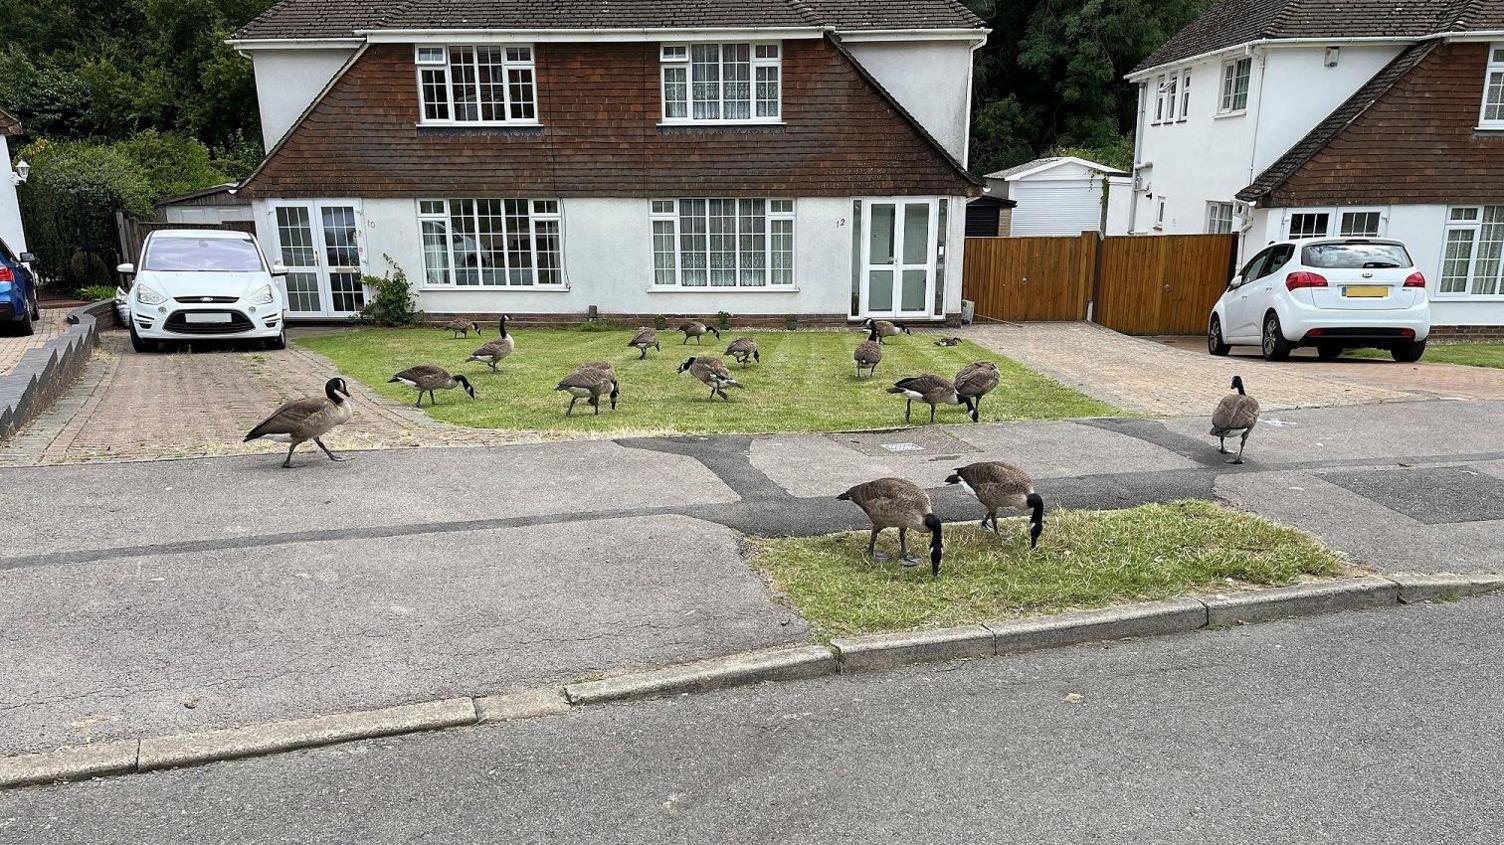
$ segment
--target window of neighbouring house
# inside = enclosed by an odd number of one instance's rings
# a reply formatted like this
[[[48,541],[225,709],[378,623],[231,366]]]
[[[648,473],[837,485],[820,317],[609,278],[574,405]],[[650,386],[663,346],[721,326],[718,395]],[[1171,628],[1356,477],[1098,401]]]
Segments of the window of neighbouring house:
[[[423,248],[425,284],[432,286],[517,286],[562,285],[561,221],[558,200],[520,199],[438,199],[418,201],[418,214]]]
[[[420,123],[446,125],[477,124],[534,124],[538,123],[535,83],[534,53],[530,46],[416,46],[415,55],[421,103]]]
[[[1158,123],[1163,122],[1166,109],[1166,77],[1162,75],[1157,78],[1155,86],[1156,94],[1156,98],[1153,123]]]
[[[1497,296],[1504,292],[1504,281],[1500,278],[1504,267],[1504,205],[1457,207],[1449,209],[1441,272],[1437,292],[1442,295]]]
[[[1178,86],[1179,78],[1178,74],[1171,74],[1168,80],[1165,84],[1165,91],[1166,107],[1165,122],[1172,122],[1176,120],[1178,104]]]
[[[1328,234],[1330,216],[1329,212],[1302,212],[1289,215],[1288,236],[1291,240],[1296,239],[1323,237]]]
[[[661,119],[667,123],[706,123],[773,122],[781,118],[781,45],[777,43],[731,43],[727,44],[664,44],[660,49],[662,108]]]
[[[1189,114],[1190,98],[1191,69],[1185,69],[1182,74],[1179,88],[1181,101],[1181,105],[1178,119],[1183,122],[1187,119]]]
[[[1166,199],[1162,196],[1157,199],[1155,218],[1155,228],[1162,229],[1166,218]]]
[[[1486,68],[1482,101],[1479,122],[1479,127],[1489,129],[1504,129],[1504,44],[1495,43],[1489,46],[1489,57]]]
[[[1377,237],[1381,234],[1382,224],[1382,214],[1378,211],[1365,210],[1361,211],[1345,211],[1341,213],[1338,234],[1344,237]]]
[[[1233,229],[1233,222],[1234,208],[1232,202],[1207,202],[1207,211],[1206,232],[1215,234],[1220,233],[1231,233]]]
[[[1222,88],[1219,109],[1219,113],[1226,114],[1241,112],[1246,110],[1250,85],[1252,58],[1244,58],[1228,62],[1223,65]]]
[[[653,285],[659,287],[743,287],[786,286],[794,283],[794,200],[788,199],[734,198],[653,199],[650,204],[654,274]]]

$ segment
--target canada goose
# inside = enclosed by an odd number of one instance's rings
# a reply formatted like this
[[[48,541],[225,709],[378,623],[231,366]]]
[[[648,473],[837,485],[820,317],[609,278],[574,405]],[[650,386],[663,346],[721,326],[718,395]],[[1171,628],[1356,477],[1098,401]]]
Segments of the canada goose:
[[[938,347],[954,347],[959,345],[962,341],[962,339],[958,337],[945,336],[934,341],[934,345]]]
[[[507,332],[506,325],[509,318],[503,314],[499,321],[500,336],[486,343],[472,353],[467,360],[484,362],[495,372],[500,362],[511,354],[515,349],[515,338]]]
[[[1000,533],[997,520],[997,511],[1001,508],[1030,508],[1032,512],[1030,519],[1030,547],[1035,548],[1043,527],[1044,502],[1034,490],[1031,478],[1022,470],[1005,462],[990,461],[973,463],[956,469],[945,481],[949,484],[960,484],[973,493],[987,511],[980,525],[985,529],[990,518],[994,533]]]
[[[291,468],[293,451],[302,443],[311,440],[332,460],[338,462],[347,461],[349,457],[335,455],[321,440],[321,436],[351,418],[350,391],[344,379],[336,377],[326,381],[324,397],[308,397],[291,401],[282,405],[246,435],[243,443],[263,438],[290,443],[288,454],[281,467]]]
[[[919,376],[900,379],[886,392],[903,396],[907,399],[905,418],[906,423],[911,421],[912,401],[921,401],[930,405],[931,409],[930,423],[935,421],[936,405],[941,404],[964,404],[970,409],[970,401],[959,396],[953,383],[949,380],[935,374],[923,374]]]
[[[1240,445],[1236,459],[1227,462],[1233,464],[1243,464],[1242,456],[1249,435],[1257,423],[1260,411],[1259,402],[1253,397],[1246,394],[1241,376],[1234,375],[1230,386],[1238,392],[1221,398],[1213,414],[1210,434],[1219,437],[1219,454],[1229,454],[1225,447],[1225,439],[1230,436],[1241,436]]]
[[[876,327],[870,329],[868,339],[860,343],[852,353],[856,364],[856,376],[860,379],[863,369],[867,369],[870,375],[874,375],[876,367],[882,359],[882,349]]]
[[[642,327],[637,330],[627,345],[640,351],[640,359],[646,358],[646,349],[651,347],[661,352],[661,346],[657,332],[654,328]]]
[[[726,349],[725,354],[735,358],[737,362],[745,366],[753,362],[760,362],[760,355],[756,341],[750,337],[741,337],[732,341]]]
[[[685,337],[681,345],[687,344],[688,339],[692,337],[697,340],[697,345],[701,344],[701,338],[707,333],[712,335],[719,341],[721,332],[716,328],[697,321],[690,321],[682,324],[678,327],[677,331],[684,333]]]
[[[974,422],[979,421],[979,407],[981,398],[998,386],[1000,379],[999,371],[996,364],[990,361],[980,361],[966,365],[958,372],[954,382],[956,393],[966,402],[971,418]]]
[[[881,338],[894,337],[901,333],[912,335],[912,331],[903,323],[884,320],[876,320],[872,318],[868,318],[863,325],[876,330],[881,343]]]
[[[479,325],[473,321],[461,319],[455,319],[439,324],[441,329],[448,330],[454,333],[452,339],[457,339],[461,337],[467,337],[469,332],[473,330],[479,336],[481,332]]]
[[[464,375],[452,375],[444,369],[432,364],[420,364],[400,372],[389,379],[389,383],[401,383],[418,391],[418,401],[414,404],[420,407],[424,392],[428,393],[431,403],[436,403],[435,390],[447,390],[463,387],[473,401],[476,397],[475,389]]]
[[[578,399],[585,398],[594,409],[595,415],[600,415],[599,397],[609,394],[611,410],[616,409],[619,392],[619,385],[614,368],[609,362],[599,361],[583,364],[556,385],[556,391],[565,391],[571,395],[571,400],[566,410],[566,416],[570,415]]]
[[[709,399],[713,400],[717,394],[729,402],[729,396],[724,389],[728,387],[735,387],[739,389],[743,387],[734,377],[719,358],[705,356],[689,357],[678,369],[679,373],[689,372],[696,378],[711,388]]]
[[[928,493],[912,482],[902,478],[888,477],[856,485],[838,496],[838,500],[851,501],[858,505],[868,517],[872,524],[867,553],[869,557],[884,559],[875,552],[875,544],[881,530],[891,527],[899,528],[900,556],[905,566],[913,566],[919,561],[908,554],[905,534],[909,529],[930,531],[930,558],[933,576],[938,576],[943,553],[942,522],[935,516]]]

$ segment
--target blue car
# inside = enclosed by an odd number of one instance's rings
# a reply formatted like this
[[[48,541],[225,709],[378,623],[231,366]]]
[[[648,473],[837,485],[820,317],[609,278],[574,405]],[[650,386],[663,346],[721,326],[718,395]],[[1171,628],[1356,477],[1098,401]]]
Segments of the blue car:
[[[35,275],[25,265],[35,260],[34,254],[27,252],[16,254],[4,241],[0,239],[0,330],[10,334],[29,335],[33,333],[33,322],[39,318]]]

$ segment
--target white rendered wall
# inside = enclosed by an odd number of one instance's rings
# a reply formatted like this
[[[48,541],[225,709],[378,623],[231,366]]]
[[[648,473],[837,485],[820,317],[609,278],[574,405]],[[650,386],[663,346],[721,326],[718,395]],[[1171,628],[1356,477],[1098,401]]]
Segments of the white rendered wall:
[[[1100,172],[1072,163],[1068,163],[1009,182],[1009,197],[1019,204],[1013,209],[1011,234],[1015,236],[1041,236],[1078,235],[1084,231],[1101,231],[1103,194],[1107,189],[1106,176]]]
[[[11,157],[6,137],[0,134],[0,161],[5,165],[0,170],[0,238],[16,253],[25,251],[27,247],[23,231],[16,187],[12,178]]]
[[[1133,200],[1132,181],[1130,177],[1109,177],[1109,194],[1106,227],[1103,234],[1108,236],[1129,234],[1130,229],[1130,211]]]
[[[314,100],[355,51],[351,48],[309,49],[258,49],[251,52],[265,149],[270,150]]]
[[[953,156],[964,163],[967,157],[969,96],[971,81],[973,40],[950,41],[868,42],[845,43],[847,48],[873,77]]]

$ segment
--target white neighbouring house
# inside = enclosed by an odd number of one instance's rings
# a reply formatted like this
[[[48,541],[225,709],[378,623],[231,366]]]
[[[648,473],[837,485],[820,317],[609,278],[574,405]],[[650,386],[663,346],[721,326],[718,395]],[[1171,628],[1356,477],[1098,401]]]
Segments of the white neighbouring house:
[[[1090,231],[1118,234],[1126,229],[1126,219],[1118,221],[1119,216],[1126,218],[1128,174],[1093,161],[1071,156],[1055,156],[1037,159],[985,175],[986,196],[1015,201],[1008,234],[1012,236],[1068,236]],[[1109,194],[1118,194],[1124,202],[1115,203],[1125,212],[1118,216],[1109,204]]]
[[[960,310],[965,204],[982,186],[965,172],[973,53],[987,38],[982,22],[954,0],[875,5],[861,0],[669,0],[648,4],[540,4],[526,0],[478,0],[453,4],[284,0],[237,32],[230,42],[253,59],[267,158],[241,185],[265,248],[289,269],[290,319],[348,316],[365,302],[361,274],[386,272],[388,257],[414,281],[419,307],[431,315],[509,313],[525,319],[576,319],[590,311],[638,320],[657,314],[716,314],[835,323],[877,315],[918,321],[954,319]]]
[[[19,135],[22,128],[20,122],[8,112],[0,108],[0,161],[4,166],[0,171],[0,238],[13,252],[18,254],[27,250],[27,246],[21,219],[17,190],[17,185],[20,179],[13,169],[8,139]]]
[[[1504,5],[1496,0],[1221,0],[1129,73],[1139,92],[1131,231],[1141,233],[1236,232],[1244,260],[1272,240],[1326,235],[1394,237],[1405,241],[1427,279],[1436,325],[1456,327],[1504,327]]]

